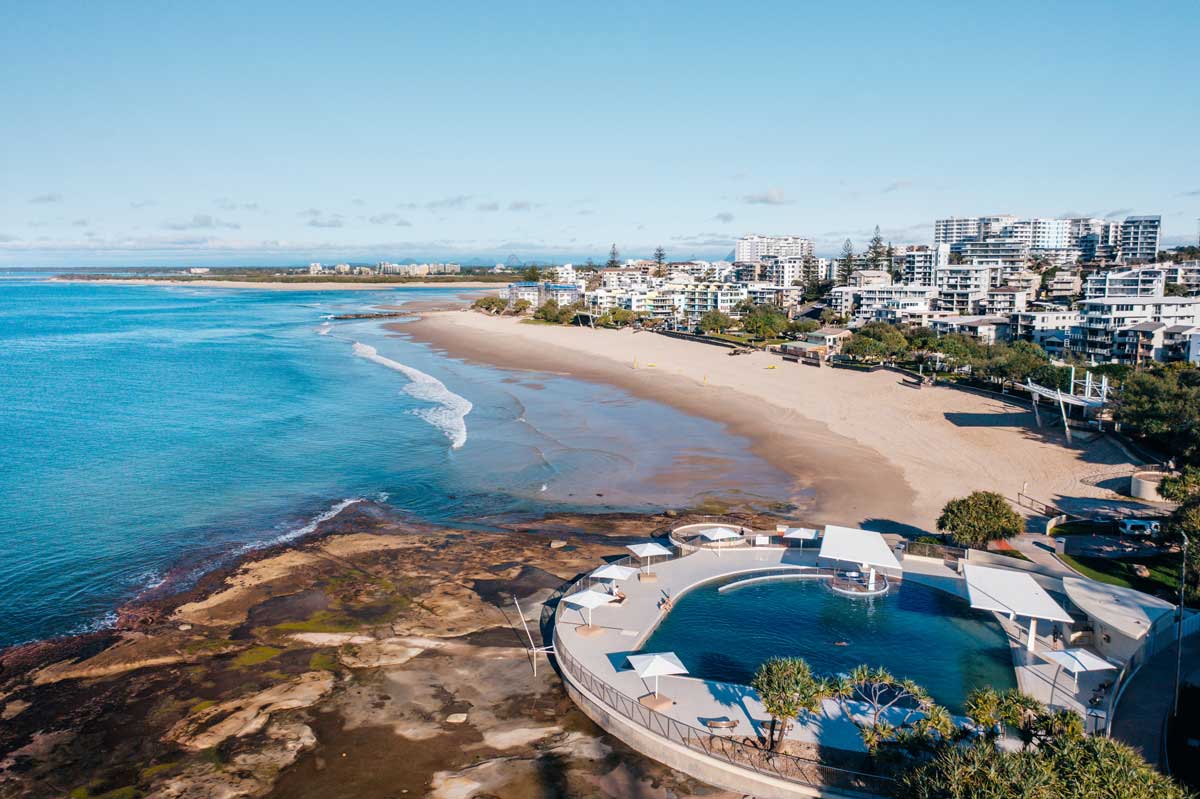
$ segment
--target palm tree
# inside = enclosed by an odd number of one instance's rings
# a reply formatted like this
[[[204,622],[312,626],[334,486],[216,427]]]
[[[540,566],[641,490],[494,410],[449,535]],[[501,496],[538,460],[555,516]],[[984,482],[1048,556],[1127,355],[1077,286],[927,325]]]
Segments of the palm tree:
[[[760,666],[751,682],[771,720],[768,740],[769,748],[774,752],[785,737],[792,722],[802,713],[806,714],[815,713],[830,694],[828,683],[814,676],[807,662],[799,658],[772,657]]]

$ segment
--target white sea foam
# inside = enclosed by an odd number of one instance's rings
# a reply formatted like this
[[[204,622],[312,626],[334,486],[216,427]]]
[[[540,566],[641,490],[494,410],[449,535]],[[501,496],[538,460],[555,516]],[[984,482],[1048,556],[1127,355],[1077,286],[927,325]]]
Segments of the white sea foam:
[[[330,323],[326,322],[317,328],[317,333],[324,336],[329,334],[332,328]]]
[[[441,381],[417,369],[380,355],[374,347],[356,341],[353,346],[354,354],[404,374],[410,381],[404,390],[412,397],[434,403],[439,407],[416,410],[414,414],[441,430],[450,439],[452,448],[459,449],[467,442],[467,429],[465,418],[474,407],[469,400],[449,390]]]
[[[325,511],[315,516],[302,526],[288,530],[275,537],[265,540],[248,543],[240,549],[239,554],[276,545],[300,538],[315,532],[320,524],[335,517],[349,506],[364,501],[362,497],[343,499]]]

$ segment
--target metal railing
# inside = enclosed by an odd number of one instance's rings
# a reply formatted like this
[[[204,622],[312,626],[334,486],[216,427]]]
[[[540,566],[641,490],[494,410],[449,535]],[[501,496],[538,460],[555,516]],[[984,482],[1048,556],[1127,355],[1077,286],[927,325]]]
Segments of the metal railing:
[[[824,787],[876,796],[890,795],[895,783],[891,777],[832,766],[810,758],[771,751],[753,743],[714,733],[710,730],[687,724],[643,705],[635,698],[627,696],[592,672],[572,656],[567,646],[555,635],[555,657],[563,674],[568,693],[577,704],[587,703],[603,713],[613,713],[654,734],[701,754],[759,774],[813,787]],[[551,621],[556,627],[566,609],[565,598],[586,588],[582,579],[566,587],[559,596]],[[626,557],[614,562],[629,565],[633,558]]]

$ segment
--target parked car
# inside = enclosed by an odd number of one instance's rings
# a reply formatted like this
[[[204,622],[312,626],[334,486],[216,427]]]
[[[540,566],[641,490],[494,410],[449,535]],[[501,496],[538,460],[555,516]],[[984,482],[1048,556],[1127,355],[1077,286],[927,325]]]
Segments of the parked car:
[[[1122,535],[1139,536],[1149,536],[1156,537],[1160,535],[1161,531],[1161,523],[1153,520],[1134,518],[1121,519],[1118,525],[1118,530]]]

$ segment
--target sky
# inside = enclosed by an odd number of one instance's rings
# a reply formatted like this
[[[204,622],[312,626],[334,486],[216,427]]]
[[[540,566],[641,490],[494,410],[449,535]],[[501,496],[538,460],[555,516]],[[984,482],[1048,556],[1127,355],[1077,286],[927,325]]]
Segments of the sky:
[[[861,249],[877,224],[893,243],[929,243],[935,217],[1007,213],[1023,216],[1162,214],[1165,244],[1195,243],[1200,215],[1200,47],[1200,2],[1013,2],[983,13],[974,4],[947,3],[587,3],[207,2],[203,3],[9,1],[0,46],[0,266],[291,264],[320,260],[563,260],[604,257],[613,242],[627,257],[647,257],[660,244],[671,259],[726,256],[743,233],[804,235],[815,240],[818,254],[835,254],[846,237]]]

